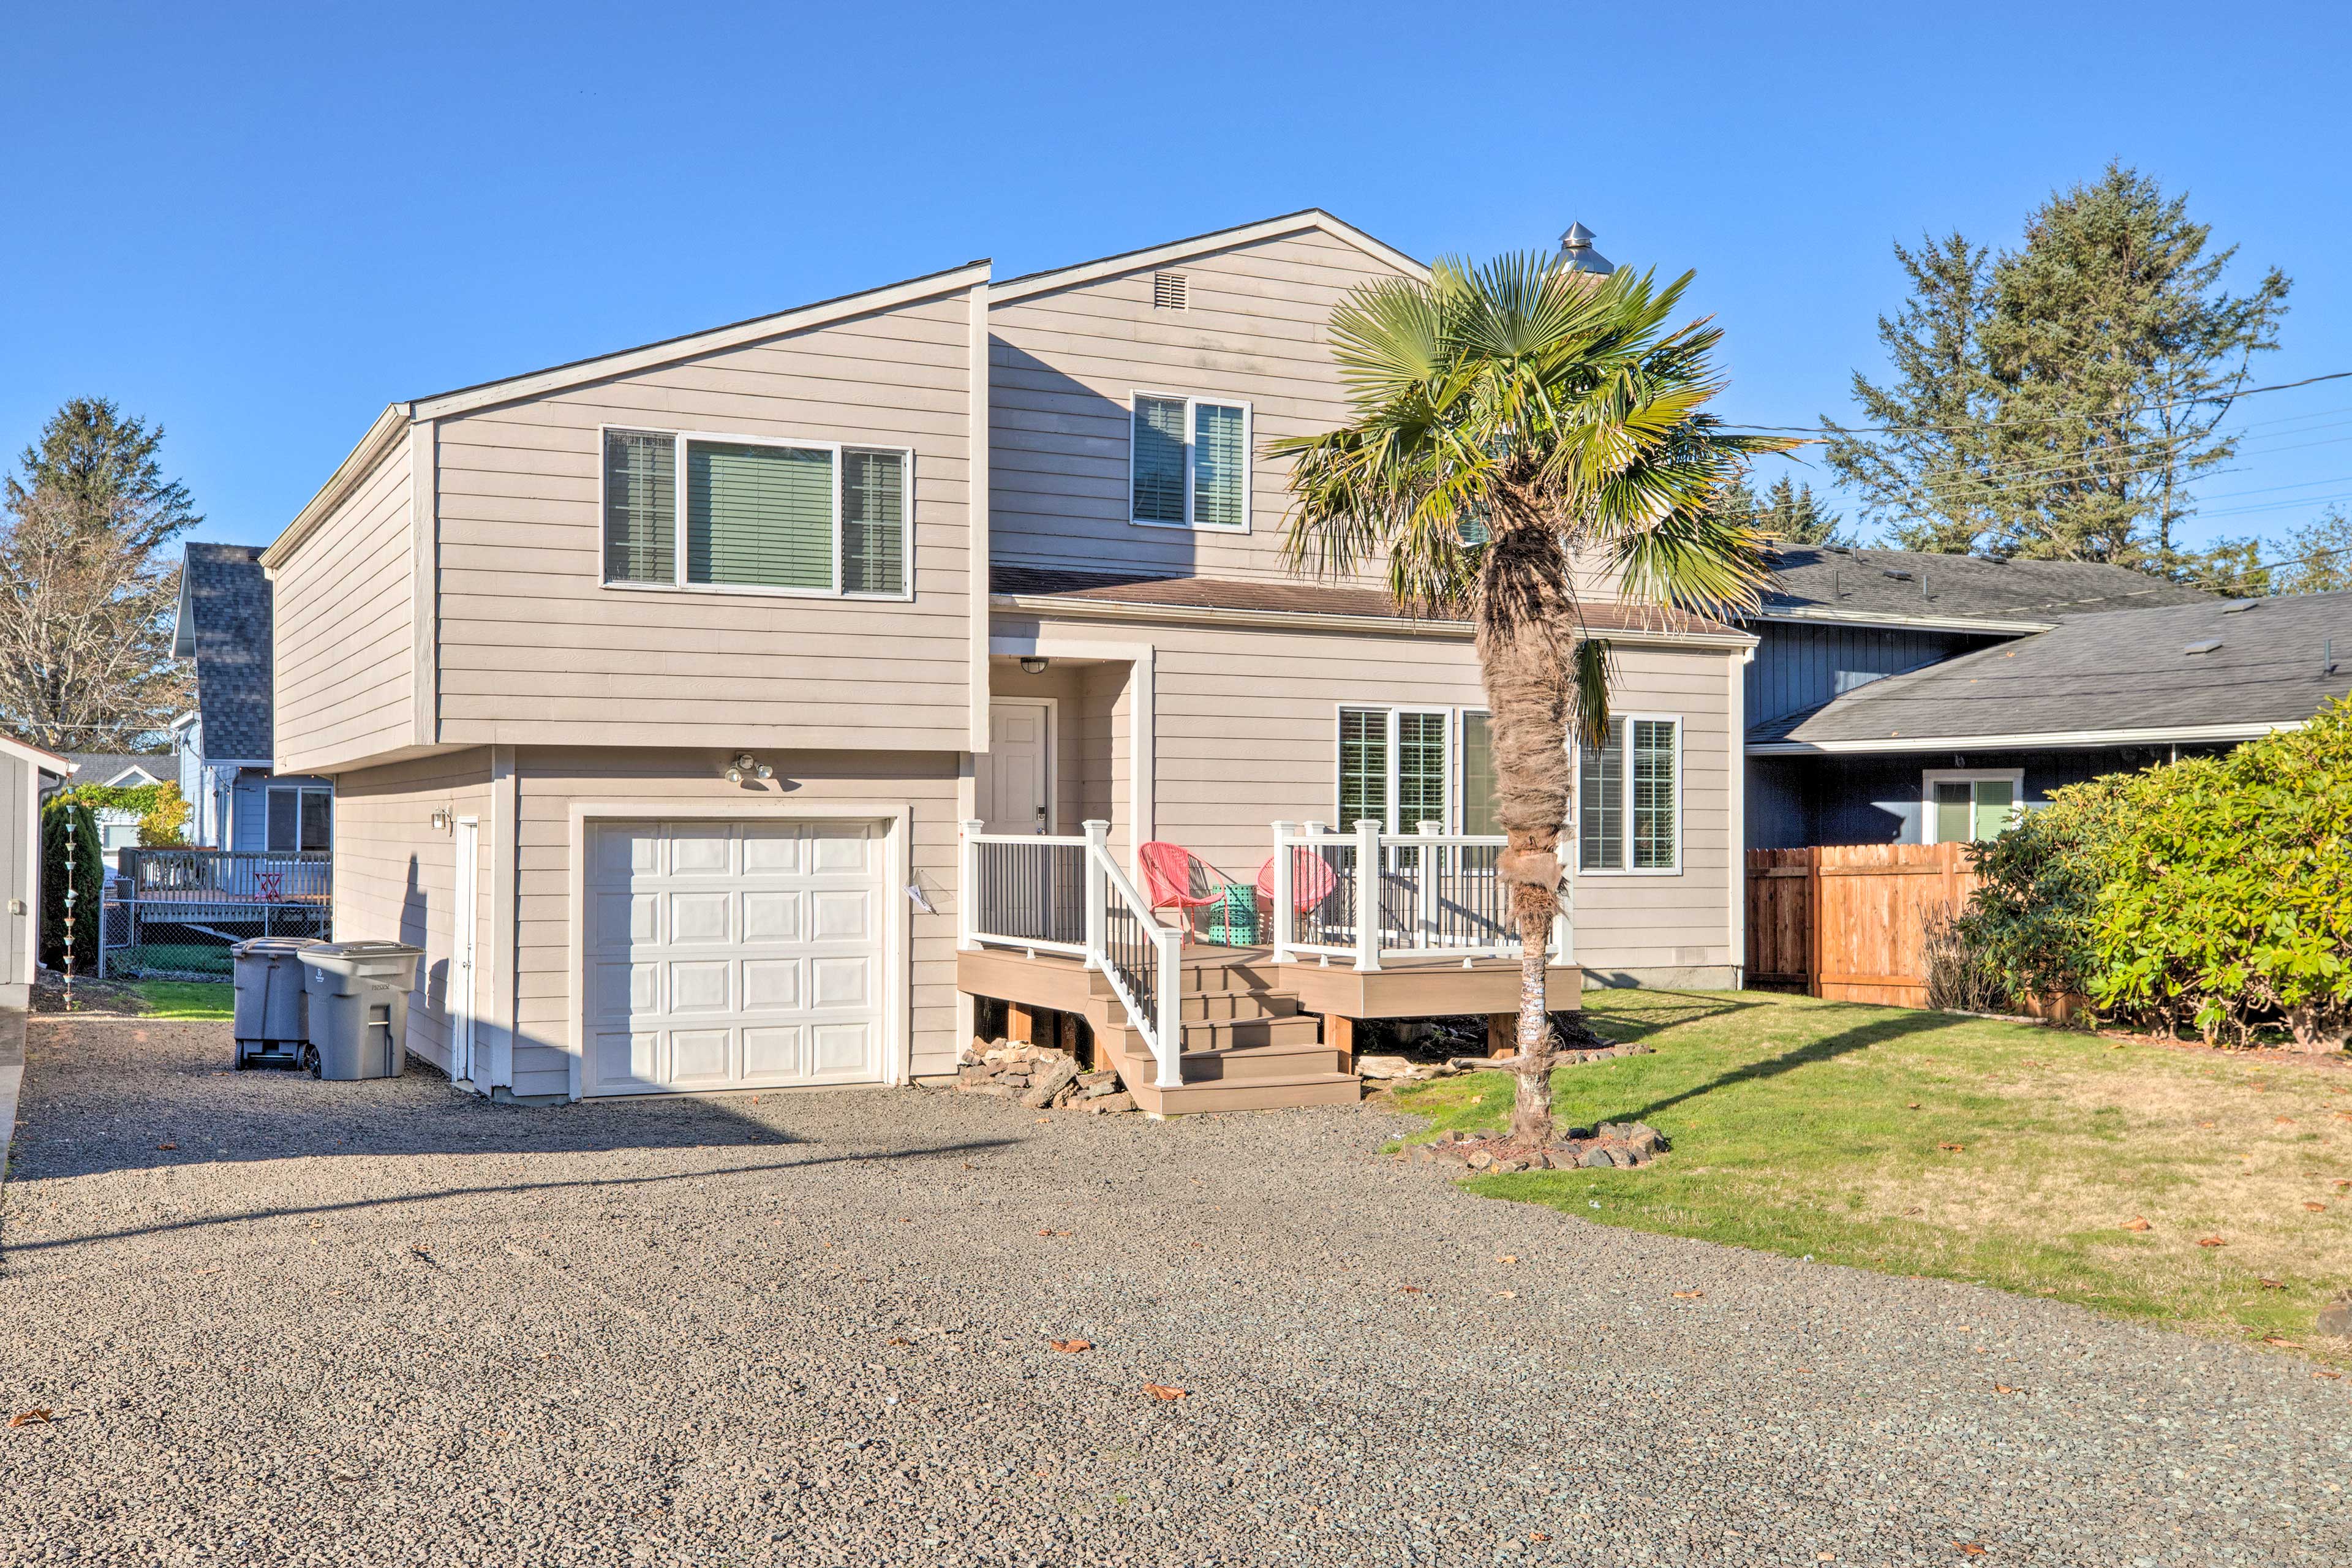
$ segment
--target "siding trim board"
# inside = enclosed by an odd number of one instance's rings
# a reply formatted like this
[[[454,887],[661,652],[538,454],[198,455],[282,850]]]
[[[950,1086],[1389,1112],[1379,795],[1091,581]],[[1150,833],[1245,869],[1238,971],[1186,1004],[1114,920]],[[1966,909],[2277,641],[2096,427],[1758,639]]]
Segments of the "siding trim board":
[[[1748,756],[1816,756],[1847,754],[1885,754],[1955,751],[2085,749],[2165,742],[2231,742],[2258,739],[2273,731],[2301,730],[2306,721],[2292,721],[2105,731],[2085,730],[2027,734],[1997,733],[1968,735],[1892,737],[1857,741],[1751,742],[1745,749]]]
[[[568,951],[569,1002],[567,1007],[569,1098],[582,1099],[589,1004],[584,978],[588,826],[594,821],[869,821],[883,824],[886,868],[882,882],[886,1037],[881,1053],[885,1085],[906,1085],[912,1077],[912,957],[905,889],[915,884],[911,842],[913,809],[909,803],[800,802],[789,797],[752,802],[676,798],[666,800],[572,799],[568,807]]]

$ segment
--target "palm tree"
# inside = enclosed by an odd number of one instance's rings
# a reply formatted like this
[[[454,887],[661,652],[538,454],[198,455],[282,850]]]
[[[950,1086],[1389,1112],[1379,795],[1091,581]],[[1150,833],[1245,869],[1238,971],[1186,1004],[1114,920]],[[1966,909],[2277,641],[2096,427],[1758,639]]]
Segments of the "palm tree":
[[[1415,614],[1469,610],[1490,716],[1498,816],[1507,840],[1496,864],[1522,948],[1512,1141],[1541,1144],[1551,1138],[1550,1037],[1545,991],[1546,948],[1563,879],[1559,843],[1572,799],[1570,734],[1598,745],[1607,733],[1611,667],[1606,644],[1587,632],[1577,574],[1598,573],[1625,599],[1675,612],[1717,615],[1753,605],[1763,575],[1762,534],[1710,503],[1718,487],[1739,479],[1750,456],[1796,443],[1727,433],[1702,407],[1722,386],[1707,360],[1721,333],[1703,321],[1667,330],[1690,275],[1658,289],[1649,274],[1579,271],[1568,255],[1517,254],[1475,269],[1442,260],[1427,280],[1393,279],[1360,287],[1335,309],[1329,330],[1354,417],[1337,430],[1269,443],[1269,454],[1295,459],[1286,556],[1294,572],[1340,575],[1384,557],[1391,597]]]

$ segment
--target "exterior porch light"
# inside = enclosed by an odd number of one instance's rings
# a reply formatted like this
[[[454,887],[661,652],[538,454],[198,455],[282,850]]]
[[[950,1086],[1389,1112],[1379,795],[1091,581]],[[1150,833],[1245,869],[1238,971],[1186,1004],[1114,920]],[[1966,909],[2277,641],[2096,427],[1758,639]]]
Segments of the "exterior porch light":
[[[430,818],[430,827],[436,832],[448,832],[451,826],[451,814],[446,808],[433,810]]]
[[[1033,676],[1044,674],[1049,666],[1049,659],[1044,657],[1027,656],[1020,658],[1019,667],[1024,673]]]
[[[772,765],[757,763],[752,754],[747,752],[737,755],[725,772],[725,777],[731,784],[742,784],[747,776],[767,781],[773,776]]]

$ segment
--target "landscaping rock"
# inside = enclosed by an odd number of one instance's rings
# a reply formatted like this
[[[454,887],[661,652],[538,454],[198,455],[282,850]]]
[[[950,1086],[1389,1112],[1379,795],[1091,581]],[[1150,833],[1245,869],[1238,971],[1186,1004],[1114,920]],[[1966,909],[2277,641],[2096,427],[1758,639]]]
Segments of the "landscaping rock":
[[[1048,1105],[1078,1076],[1079,1067],[1074,1058],[1063,1057],[1041,1065],[1033,1077],[1028,1089],[1021,1098],[1021,1104],[1032,1109],[1043,1109]]]
[[[1100,1114],[1130,1111],[1136,1108],[1132,1093],[1120,1091],[1115,1093],[1076,1101],[1074,1108],[1093,1114]]]
[[[1612,1168],[1614,1163],[1605,1149],[1596,1145],[1584,1152],[1580,1163],[1584,1168],[1596,1169]]]
[[[1356,1070],[1362,1078],[1374,1080],[1412,1081],[1437,1076],[1436,1064],[1414,1062],[1403,1057],[1388,1055],[1367,1055],[1356,1058]]]
[[[2315,1329],[2318,1333],[2334,1336],[2352,1337],[2352,1296],[2336,1300],[2321,1310],[2317,1316]]]

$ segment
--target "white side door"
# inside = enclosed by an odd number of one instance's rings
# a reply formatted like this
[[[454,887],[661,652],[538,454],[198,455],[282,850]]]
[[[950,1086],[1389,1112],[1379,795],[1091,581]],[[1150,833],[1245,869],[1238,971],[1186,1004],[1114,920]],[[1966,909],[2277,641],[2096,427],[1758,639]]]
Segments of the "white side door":
[[[991,704],[991,752],[978,760],[976,803],[987,834],[1045,834],[1051,830],[1051,787],[1052,703],[1040,700],[1001,699]]]
[[[456,819],[453,907],[453,946],[446,993],[450,1022],[450,1076],[453,1081],[474,1079],[475,1026],[478,910],[478,819],[467,816]]]

